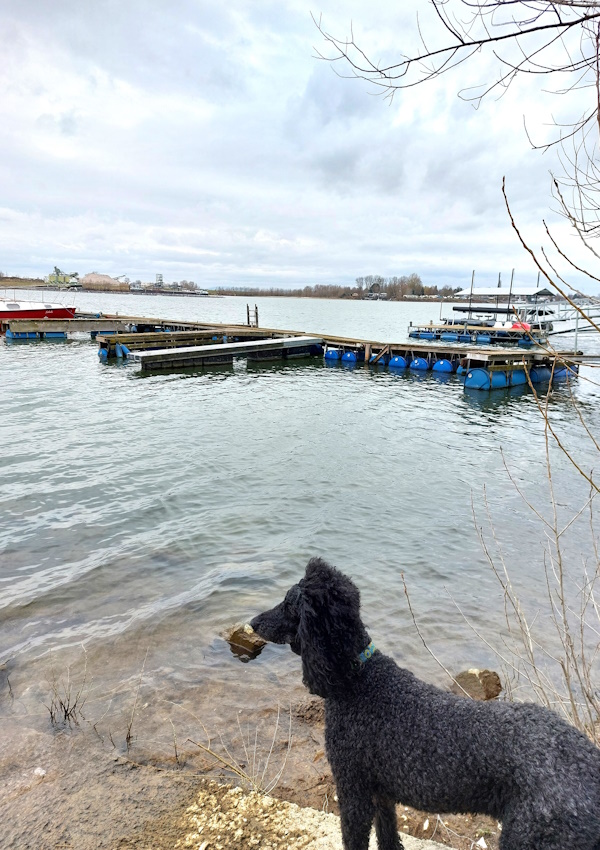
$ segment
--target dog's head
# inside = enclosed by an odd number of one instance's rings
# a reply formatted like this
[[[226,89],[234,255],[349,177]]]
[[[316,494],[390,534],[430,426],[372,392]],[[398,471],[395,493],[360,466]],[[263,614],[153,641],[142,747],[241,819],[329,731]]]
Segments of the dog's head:
[[[341,694],[350,690],[352,683],[360,673],[362,667],[357,657],[371,641],[360,619],[360,597],[358,589],[349,578],[319,558],[309,560],[304,578],[290,589],[281,603],[251,620],[251,627],[264,639],[276,643],[287,643],[302,659],[304,683],[310,692],[325,697]]]

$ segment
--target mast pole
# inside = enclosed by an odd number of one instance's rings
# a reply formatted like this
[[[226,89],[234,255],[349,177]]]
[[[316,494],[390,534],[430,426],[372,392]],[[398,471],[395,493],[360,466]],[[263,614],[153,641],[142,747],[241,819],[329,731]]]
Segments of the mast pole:
[[[469,303],[469,315],[468,313],[469,320],[471,319],[471,315],[472,301],[473,294],[474,280],[475,270],[473,270],[472,275],[471,286],[470,290]]]
[[[508,302],[507,306],[510,311],[511,307],[511,298],[513,283],[514,273],[514,269],[513,267],[511,274],[511,278],[509,290]]]

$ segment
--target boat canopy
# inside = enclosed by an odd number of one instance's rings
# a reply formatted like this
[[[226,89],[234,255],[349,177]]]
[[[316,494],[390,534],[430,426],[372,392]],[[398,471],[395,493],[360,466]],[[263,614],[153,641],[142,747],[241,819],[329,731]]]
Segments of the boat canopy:
[[[513,286],[511,290],[507,286],[499,287],[495,287],[476,287],[471,290],[470,288],[461,290],[455,294],[455,297],[468,297],[472,295],[473,298],[508,298],[510,293],[510,297],[549,297],[557,294],[549,288],[538,288],[534,286]]]
[[[513,314],[517,309],[519,312],[526,311],[531,312],[535,311],[539,315],[554,315],[553,309],[548,309],[527,304],[519,304],[516,308],[510,307],[501,307],[493,305],[473,304],[471,305],[456,305],[452,307],[453,311],[467,313],[505,314]]]

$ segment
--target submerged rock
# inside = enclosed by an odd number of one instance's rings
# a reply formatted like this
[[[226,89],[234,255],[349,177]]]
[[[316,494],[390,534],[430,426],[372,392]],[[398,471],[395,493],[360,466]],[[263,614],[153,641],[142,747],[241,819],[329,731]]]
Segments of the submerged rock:
[[[500,694],[503,688],[498,674],[493,671],[476,669],[470,669],[455,675],[453,683],[451,687],[451,691],[456,694],[462,696],[468,696],[475,700],[484,701],[494,699]]]
[[[240,658],[241,661],[246,662],[258,656],[267,642],[259,636],[252,628],[249,624],[240,624],[238,623],[225,630],[222,635],[229,644],[233,654]]]

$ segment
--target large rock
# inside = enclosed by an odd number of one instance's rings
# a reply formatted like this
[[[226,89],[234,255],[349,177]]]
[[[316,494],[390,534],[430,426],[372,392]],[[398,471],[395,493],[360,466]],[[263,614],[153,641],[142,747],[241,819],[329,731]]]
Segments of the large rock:
[[[501,693],[502,689],[501,681],[497,673],[489,670],[470,669],[455,675],[453,683],[451,687],[451,691],[456,694],[463,696],[468,696],[475,700],[484,701],[494,699]]]

